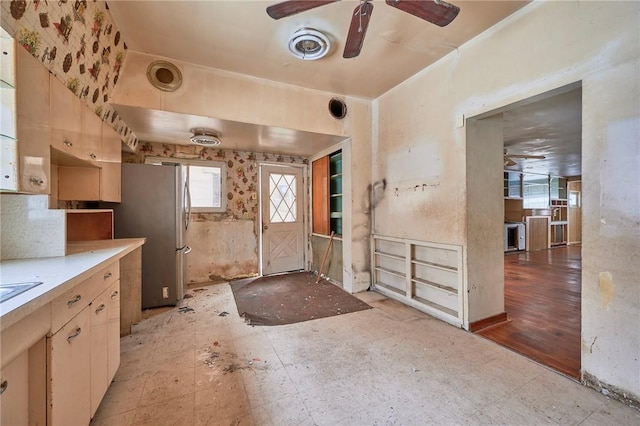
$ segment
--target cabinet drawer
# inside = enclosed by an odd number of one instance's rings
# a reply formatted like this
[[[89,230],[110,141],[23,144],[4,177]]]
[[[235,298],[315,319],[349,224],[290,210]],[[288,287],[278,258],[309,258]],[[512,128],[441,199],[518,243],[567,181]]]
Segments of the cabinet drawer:
[[[93,275],[88,281],[91,281],[94,294],[93,298],[97,297],[97,296],[104,291],[120,278],[119,262],[117,261],[104,268],[99,272]]]
[[[51,332],[55,334],[68,322],[90,303],[95,294],[94,293],[92,279],[89,279],[68,290],[61,296],[52,301],[52,321]]]
[[[91,295],[91,299],[86,302],[88,303],[94,301],[98,296],[106,290],[114,283],[119,280],[119,262],[116,261],[102,269],[89,278],[87,281],[89,283]]]

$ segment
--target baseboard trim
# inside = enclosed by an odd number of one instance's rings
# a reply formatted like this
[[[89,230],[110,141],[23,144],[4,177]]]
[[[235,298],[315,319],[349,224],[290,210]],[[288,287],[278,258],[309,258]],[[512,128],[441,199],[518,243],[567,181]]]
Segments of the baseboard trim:
[[[508,313],[504,312],[499,314],[476,321],[469,324],[469,331],[474,332],[484,328],[498,324],[504,322],[508,320],[507,314]]]

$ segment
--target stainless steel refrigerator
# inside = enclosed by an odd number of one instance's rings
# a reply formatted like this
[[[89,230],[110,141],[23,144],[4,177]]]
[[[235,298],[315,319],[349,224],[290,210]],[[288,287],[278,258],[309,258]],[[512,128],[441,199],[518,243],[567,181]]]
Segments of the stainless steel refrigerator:
[[[122,196],[120,204],[113,204],[114,214],[114,232],[116,238],[145,237],[146,241],[142,248],[142,309],[176,304],[184,295],[185,256],[190,250],[185,241],[185,233],[189,225],[189,215],[187,211],[189,195],[187,182],[183,174],[183,167],[179,165],[159,165],[122,163]]]

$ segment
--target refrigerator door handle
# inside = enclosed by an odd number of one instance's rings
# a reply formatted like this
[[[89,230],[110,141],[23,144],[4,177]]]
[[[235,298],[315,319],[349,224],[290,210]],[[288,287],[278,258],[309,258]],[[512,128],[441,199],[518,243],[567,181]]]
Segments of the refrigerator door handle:
[[[185,214],[185,231],[189,229],[190,224],[191,220],[191,203],[190,190],[188,180],[188,175],[186,181],[185,179],[184,192]]]
[[[190,246],[186,245],[183,246],[179,248],[176,248],[176,251],[184,251],[183,255],[184,254],[189,254],[192,250],[192,248]]]

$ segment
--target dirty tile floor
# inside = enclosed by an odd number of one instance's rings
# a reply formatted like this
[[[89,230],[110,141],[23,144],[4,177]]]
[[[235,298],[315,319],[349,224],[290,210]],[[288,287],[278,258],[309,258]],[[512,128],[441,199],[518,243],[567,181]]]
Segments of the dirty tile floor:
[[[537,425],[541,424],[620,425],[640,424],[640,411],[627,407],[479,336],[463,331],[373,292],[357,295],[375,309],[284,326],[254,327],[248,325],[238,316],[229,284],[217,284],[187,291],[191,295],[180,306],[147,318],[134,327],[132,334],[121,339],[122,364],[91,425],[361,425],[484,424]]]

